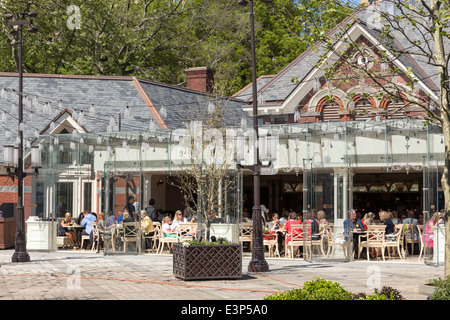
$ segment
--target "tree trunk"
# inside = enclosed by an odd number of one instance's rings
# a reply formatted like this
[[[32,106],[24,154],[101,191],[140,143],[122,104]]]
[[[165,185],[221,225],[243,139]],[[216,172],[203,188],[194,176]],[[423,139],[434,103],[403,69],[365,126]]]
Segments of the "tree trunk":
[[[450,178],[449,174],[450,162],[450,127],[449,88],[448,90],[449,84],[448,82],[449,78],[445,50],[443,41],[442,26],[435,23],[434,25],[433,38],[435,46],[435,63],[436,63],[440,78],[440,95],[442,115],[442,124],[445,147],[445,165],[441,183],[444,195],[445,203],[445,219],[446,223],[445,232],[446,230],[445,239],[445,276],[450,275],[450,237],[448,221],[450,210]],[[439,1],[434,0],[430,3],[432,10],[436,17],[441,17],[442,14],[439,11]]]

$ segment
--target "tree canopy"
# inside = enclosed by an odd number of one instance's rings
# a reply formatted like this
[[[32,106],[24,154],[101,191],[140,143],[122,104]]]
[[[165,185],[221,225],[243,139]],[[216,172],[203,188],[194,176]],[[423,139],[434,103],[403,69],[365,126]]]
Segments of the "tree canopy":
[[[171,84],[185,85],[184,68],[206,66],[216,69],[216,87],[225,94],[232,94],[251,82],[249,7],[240,7],[237,0],[90,0],[83,1],[61,0],[4,0],[0,5],[3,14],[36,11],[40,14],[32,23],[40,30],[36,35],[24,31],[24,72],[35,73],[102,75],[127,75],[151,79]],[[305,50],[312,35],[329,29],[352,11],[340,1],[334,0],[321,1],[315,0],[276,0],[268,4],[255,0],[255,9],[258,76],[277,73]],[[0,35],[0,70],[6,72],[17,72],[17,39],[10,34],[11,28],[6,20],[2,18],[2,31]]]

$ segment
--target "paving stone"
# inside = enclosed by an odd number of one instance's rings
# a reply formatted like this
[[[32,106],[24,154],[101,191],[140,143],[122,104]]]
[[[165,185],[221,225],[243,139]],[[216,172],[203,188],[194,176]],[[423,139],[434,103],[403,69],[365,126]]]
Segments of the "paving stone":
[[[157,255],[153,254],[126,256],[105,256],[100,253],[84,252],[56,252],[52,253],[30,252],[31,263],[10,263],[13,250],[0,250],[0,300],[42,299],[51,300],[234,300],[261,300],[267,295],[300,287],[305,282],[317,276],[325,279],[339,282],[345,289],[357,293],[363,292],[367,294],[373,293],[373,285],[387,285],[399,290],[406,300],[426,300],[427,296],[418,293],[419,285],[425,284],[430,279],[444,276],[444,268],[426,265],[418,262],[416,258],[404,260],[373,261],[360,260],[352,262],[329,262],[313,263],[298,259],[267,259],[270,271],[262,274],[247,271],[251,256],[245,253],[243,257],[243,278],[236,280],[183,281],[174,277],[172,271],[172,256],[168,254]]]

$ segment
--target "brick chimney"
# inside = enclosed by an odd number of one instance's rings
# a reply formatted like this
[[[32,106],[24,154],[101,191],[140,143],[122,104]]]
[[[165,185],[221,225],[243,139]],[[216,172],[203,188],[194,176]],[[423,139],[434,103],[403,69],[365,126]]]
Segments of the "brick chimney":
[[[214,82],[214,76],[215,70],[210,68],[204,67],[197,67],[191,68],[185,70],[187,78],[187,88],[203,92],[213,92]]]

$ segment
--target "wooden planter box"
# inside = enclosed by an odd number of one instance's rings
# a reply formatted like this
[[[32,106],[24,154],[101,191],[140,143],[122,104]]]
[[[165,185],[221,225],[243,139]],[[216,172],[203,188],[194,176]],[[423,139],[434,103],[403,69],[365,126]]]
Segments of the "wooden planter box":
[[[7,249],[15,246],[16,221],[14,217],[10,217],[12,218],[0,218],[0,249]]]
[[[185,246],[182,244],[175,244],[173,247],[173,272],[176,277],[183,280],[200,280],[223,279],[238,279],[242,277],[242,265],[241,244],[221,245],[193,245]]]

